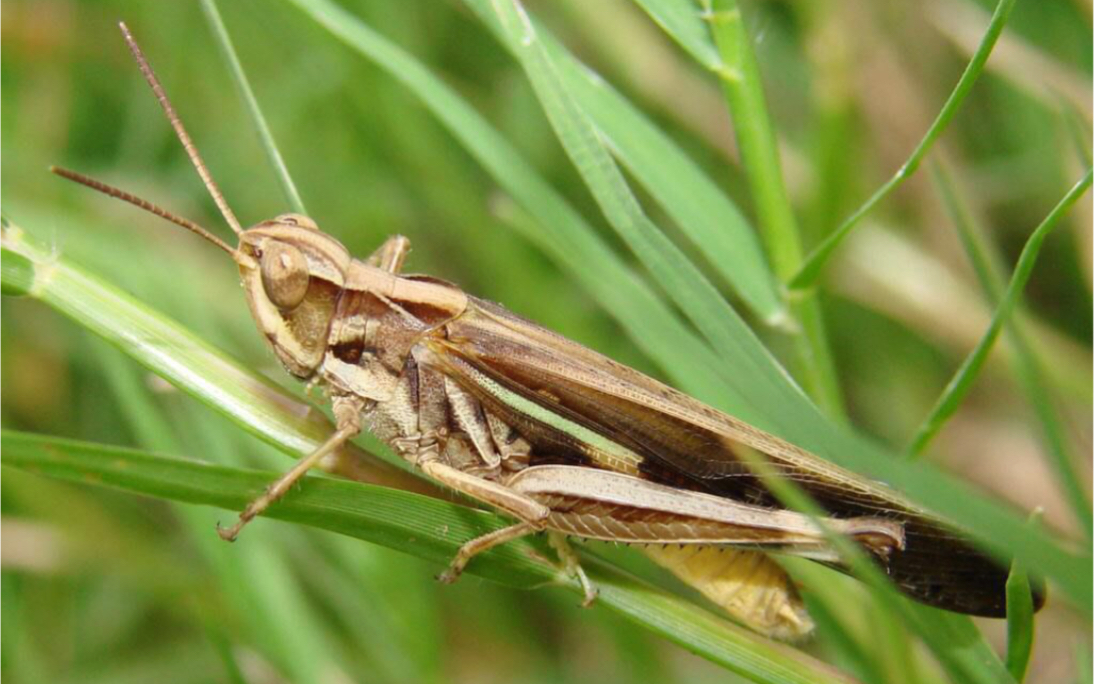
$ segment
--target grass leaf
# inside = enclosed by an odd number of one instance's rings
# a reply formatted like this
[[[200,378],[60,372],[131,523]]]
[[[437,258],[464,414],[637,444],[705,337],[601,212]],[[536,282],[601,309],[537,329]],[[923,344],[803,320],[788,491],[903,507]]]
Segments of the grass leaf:
[[[1071,188],[1029,237],[1020,255],[1012,277],[998,304],[988,329],[977,345],[961,365],[918,430],[908,449],[908,456],[915,457],[921,453],[946,422],[956,411],[976,380],[979,372],[1031,275],[1043,242],[1070,208],[1090,188],[1092,172],[1088,169],[1083,177]]]
[[[521,46],[518,57],[561,143],[610,223],[651,273],[662,288],[716,349],[746,348],[772,368],[777,368],[777,363],[756,339],[753,333],[711,284],[686,257],[647,217],[587,117],[573,100],[523,9],[507,3],[495,3],[495,9],[511,43]]]
[[[1015,373],[1034,414],[1040,423],[1042,441],[1049,456],[1060,487],[1068,497],[1072,514],[1083,526],[1088,538],[1094,530],[1091,508],[1075,466],[1063,424],[1054,407],[1053,399],[1043,379],[1042,365],[1028,339],[1020,315],[1024,312],[1020,297],[1015,305],[1015,315],[1005,328],[1014,351],[1014,365]],[[987,300],[992,307],[997,307],[1005,287],[1004,278],[996,257],[989,250],[967,207],[961,201],[957,194],[958,188],[954,180],[940,163],[931,166],[933,178]]]
[[[644,189],[656,200],[722,279],[731,285],[746,303],[770,325],[786,324],[787,312],[752,227],[728,197],[668,136],[597,74],[578,60],[533,17],[535,29],[568,92],[593,124],[604,143]],[[488,0],[464,0],[467,4],[516,58],[521,49],[505,31],[490,8]]]
[[[1032,594],[1028,575],[1019,563],[1015,562],[1012,566],[1006,585],[1007,601],[1007,633],[1006,668],[1015,681],[1020,683],[1024,681],[1032,652],[1035,626]]]
[[[269,517],[310,526],[393,548],[442,565],[447,563],[464,541],[511,523],[500,516],[400,490],[320,477],[309,477],[265,513]],[[238,510],[260,493],[278,473],[244,470],[160,456],[133,450],[3,430],[2,437],[3,464],[52,477],[189,503]],[[585,567],[601,592],[597,602],[702,656],[752,680],[768,684],[836,683],[850,681],[827,666],[792,648],[775,643],[734,626],[682,600],[654,588],[592,558]],[[580,585],[545,559],[554,557],[543,539],[512,542],[476,557],[466,572],[513,587],[529,589],[547,584],[564,586],[579,596]]]
[[[890,194],[917,170],[918,166],[953,118],[981,73],[1010,15],[1016,0],[1000,0],[978,47],[938,115],[908,159],[888,181],[884,184],[858,209],[853,213],[809,255],[801,269],[790,281],[790,288],[803,289],[813,286],[829,257],[871,209]]]
[[[788,281],[801,264],[802,252],[799,230],[783,177],[776,135],[768,109],[758,62],[752,47],[753,38],[745,24],[745,18],[736,0],[702,0],[703,15],[724,64],[717,72],[733,121],[733,125],[759,226],[776,274],[782,282]],[[791,300],[794,320],[801,330],[794,340],[799,373],[809,394],[831,418],[846,421],[842,397],[819,303],[814,293],[810,292]]]

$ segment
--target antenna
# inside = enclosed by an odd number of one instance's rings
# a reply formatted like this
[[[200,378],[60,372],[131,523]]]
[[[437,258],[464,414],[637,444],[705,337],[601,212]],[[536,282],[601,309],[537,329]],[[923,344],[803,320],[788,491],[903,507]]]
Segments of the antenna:
[[[124,22],[119,22],[119,27],[129,48],[133,55],[143,76],[151,88],[196,170],[226,221],[237,235],[242,235],[243,229],[211,175],[154,73],[149,63]],[[112,188],[108,191],[74,177],[65,175],[66,177],[142,207],[172,221],[161,208],[157,211],[150,208],[155,206],[136,198],[128,199],[126,193]],[[208,238],[212,236],[202,229]],[[192,230],[189,226],[178,223]]]
[[[250,257],[232,247],[198,224],[185,218],[176,215],[152,203],[117,188],[74,171],[52,165],[49,170],[56,175],[81,184],[107,195],[127,202],[189,230],[217,246],[231,255],[237,263],[253,262]]]

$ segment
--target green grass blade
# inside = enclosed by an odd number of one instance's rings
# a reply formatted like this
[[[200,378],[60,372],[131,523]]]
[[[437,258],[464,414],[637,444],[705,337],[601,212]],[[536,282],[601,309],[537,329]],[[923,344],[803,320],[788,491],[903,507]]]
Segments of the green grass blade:
[[[1006,668],[1015,681],[1020,684],[1025,678],[1032,652],[1034,637],[1034,615],[1032,595],[1028,575],[1019,562],[1014,562],[1006,584],[1007,604],[1007,633]]]
[[[1075,467],[1076,460],[1069,448],[1064,426],[1054,407],[1053,398],[1043,379],[1042,365],[1026,335],[1018,315],[1022,313],[1021,299],[1018,300],[1013,319],[1005,328],[1014,350],[1015,374],[1039,423],[1043,442],[1055,472],[1058,484],[1068,498],[1072,514],[1082,524],[1088,539],[1094,531],[1091,507]],[[996,258],[989,250],[969,211],[957,195],[958,187],[941,164],[931,164],[932,176],[988,301],[993,308],[997,306],[1004,290],[1005,284]]]
[[[783,283],[789,280],[800,266],[802,257],[800,234],[783,178],[776,136],[767,107],[760,71],[752,45],[753,39],[746,26],[742,12],[736,0],[702,0],[703,16],[724,64],[717,72],[733,121],[733,126],[761,232],[776,274]],[[792,300],[792,312],[802,331],[794,339],[798,370],[808,392],[828,415],[839,420],[846,420],[843,402],[818,300],[812,292]]]
[[[748,179],[763,238],[777,275],[784,280],[789,279],[801,264],[801,245],[795,219],[782,177],[781,164],[778,157],[775,132],[769,116],[755,55],[751,48],[752,37],[748,31],[736,0],[702,0],[702,17],[706,21],[723,63],[718,73],[729,106],[740,151],[742,167]]]
[[[784,324],[787,313],[752,227],[736,206],[700,168],[648,118],[594,72],[578,60],[533,18],[533,24],[565,87],[596,128],[598,133],[613,154],[664,210],[698,249],[712,269],[768,324]],[[486,0],[464,0],[467,4],[514,56],[519,56],[520,47],[506,34]]]
[[[272,518],[307,525],[393,548],[442,565],[448,562],[463,541],[510,524],[501,516],[398,490],[320,477],[309,477],[266,513]],[[260,493],[277,473],[243,470],[159,456],[133,450],[15,432],[2,432],[3,464],[83,484],[91,483],[160,498],[237,510]],[[698,608],[591,558],[585,567],[600,590],[598,602],[702,656],[756,682],[775,684],[830,683],[850,681],[829,667],[800,652],[737,628]],[[514,541],[476,557],[466,572],[516,588],[528,589],[549,584],[563,586],[580,596],[581,585],[544,559],[553,557],[543,539]]]
[[[275,171],[286,199],[294,212],[307,215],[307,210],[286,165],[263,113],[247,78],[225,25],[214,0],[201,0],[201,6],[223,56],[230,67],[233,79],[250,115],[270,164]]]
[[[494,6],[510,41],[520,46],[519,59],[560,141],[608,220],[672,299],[716,349],[723,349],[751,345],[759,352],[765,352],[751,331],[711,284],[686,257],[647,217],[588,119],[571,97],[526,14],[516,5],[501,3]],[[768,357],[768,364],[775,366],[775,359]]]
[[[801,269],[789,282],[789,286],[794,289],[810,288],[816,281],[829,257],[858,224],[862,217],[912,175],[955,115],[982,71],[1010,15],[1016,0],[1000,0],[980,44],[936,118],[907,160],[889,180],[884,184],[858,209],[850,216],[809,255]]]
[[[954,414],[973,384],[1004,324],[1018,301],[1023,290],[1031,275],[1043,242],[1074,203],[1084,194],[1091,184],[1091,171],[1089,171],[1075,184],[1032,233],[1020,255],[1012,277],[996,309],[988,329],[978,344],[961,365],[918,430],[908,449],[908,456],[915,457],[921,453],[950,417]]]
[[[1022,563],[1017,560],[1012,563],[1006,586],[1007,629],[1006,668],[1015,681],[1021,684],[1025,679],[1032,654],[1035,632],[1035,620],[1032,589],[1029,574]],[[1028,523],[1030,527],[1038,527],[1044,511],[1038,507],[1030,516]]]

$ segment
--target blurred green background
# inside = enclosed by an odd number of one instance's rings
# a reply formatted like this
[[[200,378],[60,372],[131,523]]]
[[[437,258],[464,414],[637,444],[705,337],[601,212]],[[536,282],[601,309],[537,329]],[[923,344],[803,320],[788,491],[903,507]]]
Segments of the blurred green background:
[[[348,681],[527,682],[726,681],[733,676],[601,610],[580,611],[568,593],[508,591],[470,577],[450,588],[432,581],[439,568],[393,551],[278,522],[260,521],[232,548],[216,539],[212,524],[232,515],[66,484],[3,469],[2,675],[10,682]],[[149,216],[54,178],[45,169],[58,163],[90,174],[227,233],[132,61],[114,25],[121,18],[132,27],[237,216],[248,225],[288,209],[197,2],[8,1],[2,29],[3,213],[55,250],[170,315],[286,386],[294,388],[253,329],[233,269],[215,249]],[[220,7],[250,78],[313,219],[362,257],[393,232],[407,235],[415,246],[407,270],[443,277],[647,373],[661,374],[578,285],[511,227],[515,211],[494,182],[399,83],[360,58],[287,3],[237,0]],[[808,246],[830,231],[901,164],[935,116],[979,40],[992,6],[964,0],[922,3],[798,1],[745,3],[783,153],[784,174]],[[926,167],[868,219],[827,270],[820,291],[841,385],[855,427],[900,450],[987,324],[990,313]],[[1089,0],[1020,1],[988,68],[930,159],[944,160],[964,200],[1009,269],[1030,232],[1089,163],[1091,104],[1091,6]],[[3,427],[281,470],[289,461],[38,302],[5,297],[2,323]],[[529,2],[529,9],[575,53],[627,95],[752,215],[720,89],[636,5],[620,0]],[[416,56],[492,122],[546,178],[617,244],[558,143],[520,69],[460,2],[352,2],[341,5]],[[1087,196],[1048,242],[1029,287],[1025,319],[1085,481],[1089,481],[1091,444],[1091,202]],[[1001,345],[967,402],[932,447],[931,458],[1024,510],[1042,505],[1049,527],[1077,532],[1043,455],[1038,429]],[[1090,623],[1052,603],[1042,615],[1029,682],[1064,682],[1089,664]],[[889,681],[909,661],[926,682],[937,672],[912,640]],[[786,337],[757,323],[757,332],[792,366]],[[839,664],[839,650],[822,632],[806,650]],[[1003,623],[983,622],[990,641],[1002,643]],[[677,231],[650,201],[649,214],[675,238]],[[869,608],[858,617],[868,633]]]

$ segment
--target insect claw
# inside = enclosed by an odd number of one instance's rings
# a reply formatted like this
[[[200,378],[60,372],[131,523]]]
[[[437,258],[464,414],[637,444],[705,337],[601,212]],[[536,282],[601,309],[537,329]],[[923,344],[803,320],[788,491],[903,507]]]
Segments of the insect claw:
[[[599,595],[599,589],[590,584],[586,588],[585,594],[581,603],[581,608],[590,608],[596,601]],[[587,578],[584,582],[588,582]]]
[[[219,521],[216,522],[216,530],[219,537],[223,540],[229,542],[235,542],[238,536],[240,525],[236,524],[229,528],[222,527]]]

